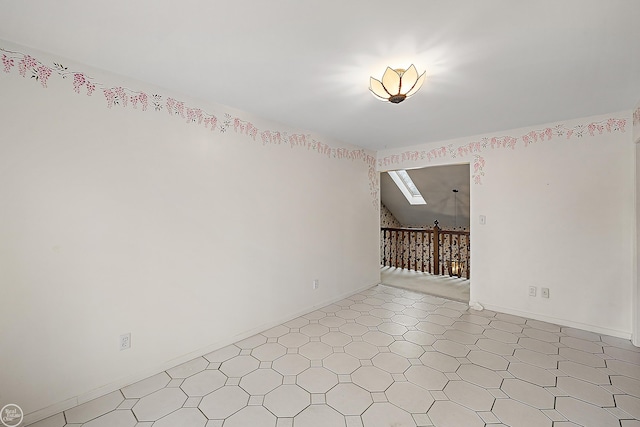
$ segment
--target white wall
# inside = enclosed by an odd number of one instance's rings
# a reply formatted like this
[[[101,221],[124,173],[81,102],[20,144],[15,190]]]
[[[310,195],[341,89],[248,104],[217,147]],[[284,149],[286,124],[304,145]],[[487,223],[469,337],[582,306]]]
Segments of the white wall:
[[[628,338],[632,331],[633,246],[635,221],[634,216],[634,155],[631,140],[631,117],[628,111],[614,114],[514,130],[378,153],[380,170],[471,162],[472,181],[471,198],[471,300],[488,308]],[[538,286],[538,297],[528,297],[528,286]],[[540,287],[549,287],[550,299],[540,298]],[[486,225],[479,225],[479,215],[486,215]]]
[[[633,342],[635,346],[640,346],[640,317],[639,313],[640,309],[640,226],[640,101],[636,106],[633,112],[633,140],[635,143],[635,190],[636,212],[635,211],[636,225],[635,254],[635,284],[633,296],[633,321],[634,329]]]
[[[333,150],[327,155],[318,153],[320,137],[307,135],[307,142],[292,146],[286,138],[297,131],[231,109],[184,97],[1,41],[14,63],[8,73],[0,71],[0,131],[0,281],[2,305],[0,312],[0,406],[10,402],[21,405],[31,422],[159,371],[378,282],[379,243],[378,234],[377,181],[373,154],[323,139]],[[171,96],[216,115],[219,123],[215,131],[166,111],[166,99]],[[63,78],[54,68],[54,61],[92,78],[97,90],[87,97],[85,84],[75,94],[72,73]],[[129,102],[109,107],[101,88],[125,87]],[[53,69],[45,87],[30,74],[43,65]],[[282,144],[262,143],[262,130],[281,131]],[[24,78],[18,73],[23,52],[39,60],[27,68]],[[132,332],[132,349],[118,351],[118,335]],[[131,102],[139,89],[148,95],[148,110]],[[162,111],[153,109],[151,94],[162,94]],[[233,120],[223,133],[225,114],[243,119],[235,128]],[[312,291],[312,279],[320,279],[320,290]],[[356,159],[342,158],[350,152]]]

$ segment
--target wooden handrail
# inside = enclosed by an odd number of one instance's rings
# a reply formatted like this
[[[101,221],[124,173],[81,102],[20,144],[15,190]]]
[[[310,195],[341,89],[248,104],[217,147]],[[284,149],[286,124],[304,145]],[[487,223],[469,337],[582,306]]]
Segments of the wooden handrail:
[[[381,228],[381,258],[382,265],[436,274],[470,278],[470,232],[459,230],[442,230],[436,220],[433,228],[419,228],[385,227]]]

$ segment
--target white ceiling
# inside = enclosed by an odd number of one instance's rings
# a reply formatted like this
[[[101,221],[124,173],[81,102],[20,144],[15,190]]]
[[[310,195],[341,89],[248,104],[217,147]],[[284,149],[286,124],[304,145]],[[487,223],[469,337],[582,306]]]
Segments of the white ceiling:
[[[178,0],[28,0],[0,0],[0,38],[174,90],[180,93],[227,105],[326,137],[374,149],[393,148],[585,116],[632,109],[640,97],[640,0],[546,0],[524,1],[502,0],[409,0],[393,2],[376,0]],[[381,77],[386,66],[405,68],[412,63],[429,75],[421,92],[399,105],[378,102],[368,91],[369,76]]]

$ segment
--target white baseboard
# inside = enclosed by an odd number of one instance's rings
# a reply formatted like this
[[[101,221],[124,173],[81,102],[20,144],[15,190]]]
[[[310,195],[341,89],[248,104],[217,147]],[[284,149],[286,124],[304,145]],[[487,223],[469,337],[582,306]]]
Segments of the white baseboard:
[[[274,321],[263,324],[239,334],[220,341],[166,362],[158,366],[153,367],[140,372],[117,380],[109,384],[57,403],[42,409],[34,411],[24,416],[25,427],[30,424],[40,421],[76,406],[87,402],[167,370],[171,368],[247,338],[331,304],[376,286],[377,282],[317,303],[312,306]]]
[[[23,420],[25,427],[30,424],[52,416],[78,405],[78,397],[74,397],[57,403],[42,409],[24,415]]]
[[[592,332],[630,340],[632,335],[630,331],[624,331],[602,327],[595,325],[547,316],[531,312],[512,309],[488,304],[482,304],[483,308],[489,310],[519,316],[554,324],[588,331]]]

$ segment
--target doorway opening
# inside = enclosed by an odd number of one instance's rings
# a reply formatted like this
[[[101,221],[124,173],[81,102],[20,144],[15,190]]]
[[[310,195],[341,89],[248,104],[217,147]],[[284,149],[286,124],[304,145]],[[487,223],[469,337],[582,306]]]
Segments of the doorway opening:
[[[469,299],[471,282],[470,237],[470,194],[471,188],[470,163],[453,165],[437,166],[406,170],[399,174],[408,176],[414,189],[420,193],[426,203],[411,203],[401,185],[404,180],[393,179],[394,173],[382,172],[380,177],[381,215],[381,283],[467,303]]]

